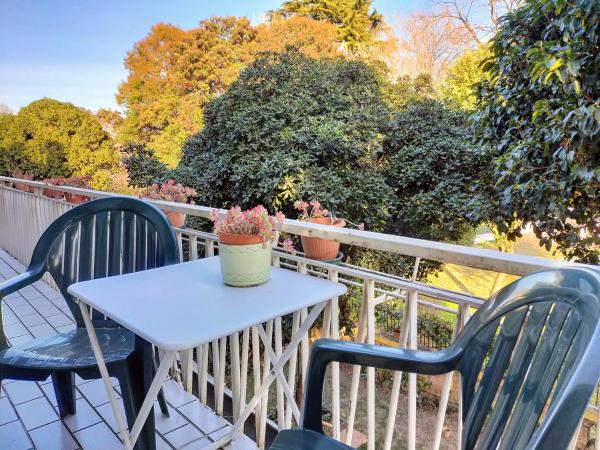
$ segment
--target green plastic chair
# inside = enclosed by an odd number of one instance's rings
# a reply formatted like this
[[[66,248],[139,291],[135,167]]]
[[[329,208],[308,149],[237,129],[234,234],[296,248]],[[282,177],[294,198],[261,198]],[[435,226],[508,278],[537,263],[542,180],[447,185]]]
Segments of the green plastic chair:
[[[563,450],[567,448],[600,378],[600,272],[585,268],[565,268],[540,272],[520,279],[498,292],[475,313],[453,344],[442,351],[426,352],[322,339],[313,346],[306,383],[301,429],[280,431],[270,450],[330,450],[351,448],[323,435],[321,408],[324,377],[327,365],[333,361],[414,373],[439,375],[458,370],[461,377],[463,433],[462,449],[540,450],[545,449]]]
[[[53,222],[42,235],[35,248],[27,271],[0,285],[0,299],[40,279],[48,271],[63,295],[76,322],[74,331],[36,339],[22,345],[9,346],[3,330],[0,313],[0,386],[3,379],[43,381],[51,375],[61,418],[76,412],[74,374],[86,380],[101,378],[79,307],[67,290],[72,283],[154,268],[179,262],[178,246],[174,232],[164,214],[151,204],[133,198],[113,197],[88,202],[72,209]],[[126,416],[131,427],[143,400],[148,382],[153,370],[151,346],[98,313],[93,311],[92,318],[110,375],[119,380]],[[159,398],[163,413],[169,414],[162,392]],[[147,437],[153,442],[154,429],[146,429]],[[148,423],[154,424],[152,416]]]

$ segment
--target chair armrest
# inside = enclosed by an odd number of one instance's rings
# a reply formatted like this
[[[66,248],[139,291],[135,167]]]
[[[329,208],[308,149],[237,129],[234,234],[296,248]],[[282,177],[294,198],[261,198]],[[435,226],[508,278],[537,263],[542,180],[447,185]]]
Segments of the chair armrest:
[[[4,297],[22,288],[27,286],[40,279],[43,275],[43,271],[33,271],[29,270],[12,278],[0,284],[0,300]]]
[[[343,341],[328,339],[320,339],[312,347],[304,395],[304,405],[300,427],[323,433],[321,416],[322,406],[323,385],[327,365],[334,361],[357,365],[423,374],[436,375],[448,373],[456,369],[460,355],[459,351],[452,348],[433,352],[412,350]]]

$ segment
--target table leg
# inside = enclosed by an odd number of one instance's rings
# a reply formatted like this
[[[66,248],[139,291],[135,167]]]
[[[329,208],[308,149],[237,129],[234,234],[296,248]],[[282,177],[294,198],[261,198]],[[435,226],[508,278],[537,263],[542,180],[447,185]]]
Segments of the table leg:
[[[130,434],[127,430],[127,426],[120,409],[116,397],[108,372],[104,358],[92,323],[89,314],[88,308],[83,302],[79,302],[81,312],[99,368],[118,426],[125,450],[132,450],[152,409],[163,382],[176,356],[177,351],[166,351],[164,357],[159,366],[153,379],[152,378],[152,359],[145,358],[145,354],[152,351],[151,345],[148,350],[146,347],[147,342],[138,342],[136,338],[136,354],[144,360],[144,363],[137,367],[144,368],[144,364],[151,364],[148,368],[144,370],[144,389],[145,397],[141,405],[136,419]],[[138,354],[138,344],[141,350]],[[154,426],[151,431],[154,433]],[[151,383],[148,382],[152,379]]]
[[[238,419],[233,425],[232,429],[228,434],[218,441],[205,448],[205,450],[216,450],[222,447],[232,440],[239,433],[248,417],[262,398],[263,395],[275,379],[279,377],[285,381],[282,371],[286,363],[304,336],[309,330],[316,320],[328,302],[325,302],[315,305],[296,333],[291,336],[290,342],[280,357],[272,360],[270,373],[263,382]],[[267,338],[263,328],[263,333],[259,332],[265,348],[269,348],[271,354],[276,355],[272,348],[268,346]],[[285,389],[288,383],[284,383],[284,392],[290,402],[294,405],[295,399],[289,397],[291,394],[289,389]]]

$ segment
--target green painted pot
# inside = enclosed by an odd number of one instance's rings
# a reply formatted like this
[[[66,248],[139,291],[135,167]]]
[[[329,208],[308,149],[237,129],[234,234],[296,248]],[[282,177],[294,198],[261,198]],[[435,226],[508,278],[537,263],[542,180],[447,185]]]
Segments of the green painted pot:
[[[230,245],[219,242],[219,251],[221,274],[223,280],[226,285],[237,287],[247,287],[261,285],[269,280],[271,271],[271,243],[265,244]]]

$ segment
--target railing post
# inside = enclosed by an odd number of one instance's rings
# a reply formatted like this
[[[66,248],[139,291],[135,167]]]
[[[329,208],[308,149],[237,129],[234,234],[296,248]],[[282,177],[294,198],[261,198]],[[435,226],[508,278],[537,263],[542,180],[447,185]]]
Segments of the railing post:
[[[408,373],[408,403],[408,450],[416,450],[416,416],[417,394],[417,374],[413,373]],[[415,290],[410,290],[408,294],[409,335],[408,343],[411,350],[416,350],[418,345],[417,324],[418,292]]]
[[[375,367],[367,367],[367,418],[368,450],[375,450],[376,433],[375,412]],[[367,304],[367,344],[375,344],[375,283],[372,279],[367,279],[365,285]]]

